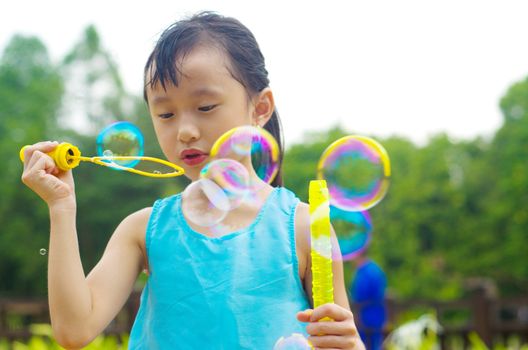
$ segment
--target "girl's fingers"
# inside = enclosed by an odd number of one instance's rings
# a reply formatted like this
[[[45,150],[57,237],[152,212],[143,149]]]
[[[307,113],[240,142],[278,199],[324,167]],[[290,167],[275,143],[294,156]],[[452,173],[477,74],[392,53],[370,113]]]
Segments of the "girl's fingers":
[[[308,309],[297,313],[297,320],[301,322],[306,322],[304,323],[310,322],[310,318],[313,312],[313,310],[312,309]]]
[[[26,168],[24,171],[24,175],[31,179],[36,175],[43,171],[48,174],[51,173],[56,166],[53,160],[47,155],[38,150],[32,152],[31,157],[27,162]]]
[[[31,164],[31,160],[34,153],[34,152],[39,151],[43,153],[47,153],[53,151],[59,143],[55,141],[43,141],[24,148],[24,169],[25,169]]]
[[[324,321],[319,322],[312,322],[307,325],[306,329],[307,333],[314,336],[321,335],[335,335],[339,336],[344,335],[353,335],[357,334],[357,331],[353,323],[354,322],[340,322]]]
[[[314,309],[310,317],[310,322],[315,322],[320,320],[326,317],[328,317],[335,321],[344,321],[349,319],[353,319],[353,315],[349,310],[342,307],[336,304],[326,304],[321,306]]]
[[[309,336],[308,339],[311,343],[316,349],[354,349],[357,344],[357,338],[353,336],[344,336],[328,335],[323,336]]]
[[[313,310],[306,310],[298,313],[297,317],[299,321],[308,322],[306,329],[307,333],[310,335],[308,339],[316,349],[364,349],[355,325],[353,315],[351,311],[336,304],[325,304]],[[333,319],[329,321],[319,321],[325,318]]]
[[[48,174],[53,174],[56,168],[55,164],[51,158],[45,155],[39,151],[35,151],[33,155],[31,160],[27,167],[24,171],[22,175],[22,182],[35,191],[40,194],[41,190],[39,190],[42,186],[46,187],[50,185],[50,181],[51,183],[59,180],[54,176]],[[54,182],[52,187],[57,187]],[[47,178],[51,177],[52,179]]]

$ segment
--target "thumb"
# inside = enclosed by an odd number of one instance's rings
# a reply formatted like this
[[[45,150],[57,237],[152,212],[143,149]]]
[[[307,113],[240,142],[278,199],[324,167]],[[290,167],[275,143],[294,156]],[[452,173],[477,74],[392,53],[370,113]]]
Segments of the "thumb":
[[[296,316],[298,321],[303,322],[310,322],[310,318],[313,312],[313,310],[311,309],[306,309],[306,310],[298,312]]]

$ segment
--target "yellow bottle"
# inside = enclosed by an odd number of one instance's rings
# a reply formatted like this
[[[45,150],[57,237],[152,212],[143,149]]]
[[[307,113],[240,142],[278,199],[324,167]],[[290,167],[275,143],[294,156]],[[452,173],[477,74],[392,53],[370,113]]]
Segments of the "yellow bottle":
[[[310,225],[311,231],[311,249],[312,271],[312,291],[314,306],[315,308],[324,304],[334,302],[333,291],[332,253],[329,202],[329,194],[325,180],[311,180],[309,187]]]

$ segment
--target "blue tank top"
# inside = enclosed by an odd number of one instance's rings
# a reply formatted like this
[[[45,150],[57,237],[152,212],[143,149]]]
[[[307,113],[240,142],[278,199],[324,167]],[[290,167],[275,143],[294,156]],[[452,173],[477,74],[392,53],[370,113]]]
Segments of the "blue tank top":
[[[272,349],[274,344],[280,337],[298,333],[306,334],[305,325],[296,320],[296,313],[310,307],[299,277],[294,235],[295,210],[299,201],[293,193],[283,188],[275,188],[267,198],[254,221],[247,228],[216,238],[207,237],[193,230],[184,219],[181,209],[181,196],[177,195],[156,201],[153,207],[146,232],[146,248],[149,266],[149,277],[141,296],[140,307],[129,338],[129,349]]]

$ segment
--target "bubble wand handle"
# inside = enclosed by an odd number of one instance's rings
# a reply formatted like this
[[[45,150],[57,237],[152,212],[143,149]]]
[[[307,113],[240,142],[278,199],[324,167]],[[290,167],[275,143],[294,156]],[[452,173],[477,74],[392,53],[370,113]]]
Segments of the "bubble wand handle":
[[[115,156],[87,157],[81,156],[80,150],[75,146],[69,143],[61,143],[52,151],[47,154],[52,158],[59,169],[63,171],[71,170],[79,165],[81,161],[90,162],[99,165],[129,172],[144,176],[158,178],[166,178],[184,175],[184,169],[172,163],[158,158],[141,156]],[[165,173],[153,173],[119,165],[113,161],[120,160],[126,161],[129,160],[137,160],[158,163],[173,169],[175,172]],[[21,161],[24,161],[24,149],[29,146],[23,146],[20,151],[19,154]]]
[[[332,251],[331,238],[329,200],[329,194],[325,180],[311,180],[309,186],[309,199],[310,221],[311,237],[312,283],[312,291],[314,308],[325,304],[334,302],[333,293]]]
[[[61,143],[52,151],[47,153],[54,161],[56,165],[60,170],[65,171],[70,170],[78,166],[80,162],[80,158],[81,154],[80,150],[75,146],[69,143]],[[20,159],[23,163],[24,159],[24,150],[30,145],[26,145],[21,148],[19,154]]]

